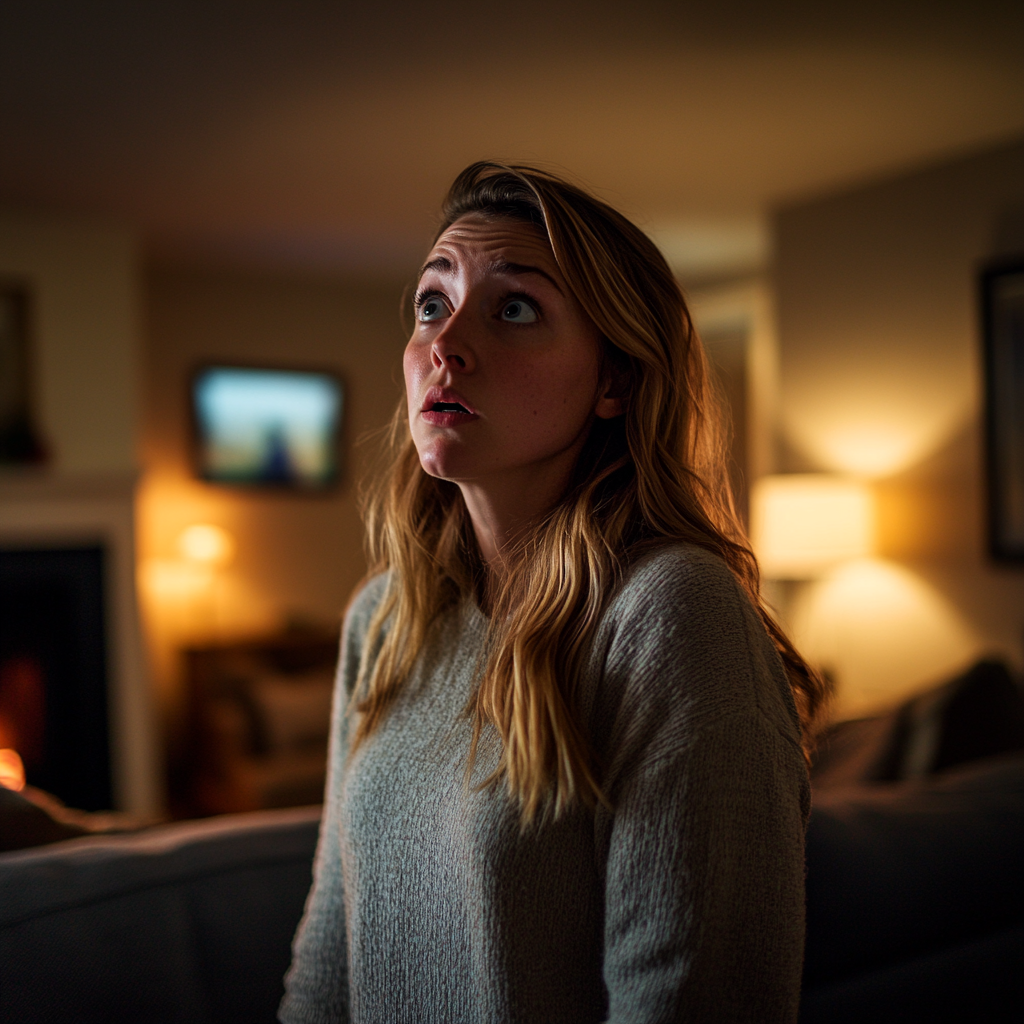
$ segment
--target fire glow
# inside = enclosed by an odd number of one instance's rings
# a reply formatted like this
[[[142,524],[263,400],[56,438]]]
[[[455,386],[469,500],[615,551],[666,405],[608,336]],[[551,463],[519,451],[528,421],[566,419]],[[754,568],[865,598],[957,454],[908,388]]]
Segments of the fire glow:
[[[13,749],[5,748],[0,750],[0,785],[10,790],[19,791],[24,789],[26,782],[24,768],[20,755]]]

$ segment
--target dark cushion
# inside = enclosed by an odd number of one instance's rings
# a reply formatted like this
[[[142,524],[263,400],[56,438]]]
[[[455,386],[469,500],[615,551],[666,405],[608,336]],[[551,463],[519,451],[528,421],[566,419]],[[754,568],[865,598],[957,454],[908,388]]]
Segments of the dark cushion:
[[[0,1020],[10,1022],[200,1024],[204,1022],[273,1023],[283,991],[282,979],[290,958],[290,944],[310,885],[312,860],[318,832],[319,807],[241,815],[158,827],[128,836],[85,838],[0,856]]]
[[[984,758],[1024,750],[1024,691],[1005,664],[995,660],[982,660],[963,673],[907,701],[887,713],[876,717],[840,722],[825,733],[818,746],[812,770],[812,785],[819,790],[863,782],[886,782],[921,777]]]
[[[1021,966],[1024,962],[1024,924],[830,985],[803,992],[799,1024],[957,1024],[976,1021],[985,1024],[1017,1024],[1024,1019],[1024,981],[1021,976]]]
[[[1024,756],[1019,755],[982,762],[932,779],[881,786],[863,786],[815,792],[807,838],[807,940],[804,984],[809,989],[960,944],[1024,922]]]

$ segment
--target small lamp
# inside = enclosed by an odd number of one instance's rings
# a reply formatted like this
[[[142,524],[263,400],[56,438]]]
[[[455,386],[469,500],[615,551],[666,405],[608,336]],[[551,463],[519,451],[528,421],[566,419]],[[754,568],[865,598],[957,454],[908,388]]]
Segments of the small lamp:
[[[870,491],[864,482],[825,474],[787,474],[763,477],[754,484],[751,497],[751,532],[753,546],[765,577],[771,579],[812,579],[841,562],[870,554],[873,540],[873,511]]]
[[[235,541],[231,534],[222,528],[211,524],[195,524],[185,529],[179,536],[177,543],[179,552],[187,561],[210,567],[226,566],[231,560],[235,550]]]

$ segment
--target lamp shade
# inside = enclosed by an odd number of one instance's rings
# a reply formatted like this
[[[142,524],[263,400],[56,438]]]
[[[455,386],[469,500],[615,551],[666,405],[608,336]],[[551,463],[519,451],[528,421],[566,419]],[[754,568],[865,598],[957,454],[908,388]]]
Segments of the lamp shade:
[[[754,484],[751,497],[751,530],[753,546],[765,577],[779,579],[809,579],[846,560],[869,555],[873,538],[873,513],[871,495],[867,485],[860,481],[823,474],[788,474],[763,477]]]

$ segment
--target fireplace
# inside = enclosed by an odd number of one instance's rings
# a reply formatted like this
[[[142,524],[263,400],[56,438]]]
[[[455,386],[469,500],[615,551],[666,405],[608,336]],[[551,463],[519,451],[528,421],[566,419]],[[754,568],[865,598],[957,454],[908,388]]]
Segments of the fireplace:
[[[135,601],[134,516],[134,478],[122,476],[71,476],[44,472],[0,475],[0,747],[19,751],[28,783],[52,793],[70,806],[87,810],[115,809],[143,816],[159,815],[162,808],[161,759]]]
[[[26,781],[53,794],[72,807],[93,811],[113,807],[109,738],[105,608],[105,551],[99,546],[42,549],[0,550],[0,747],[17,749],[25,766]]]

